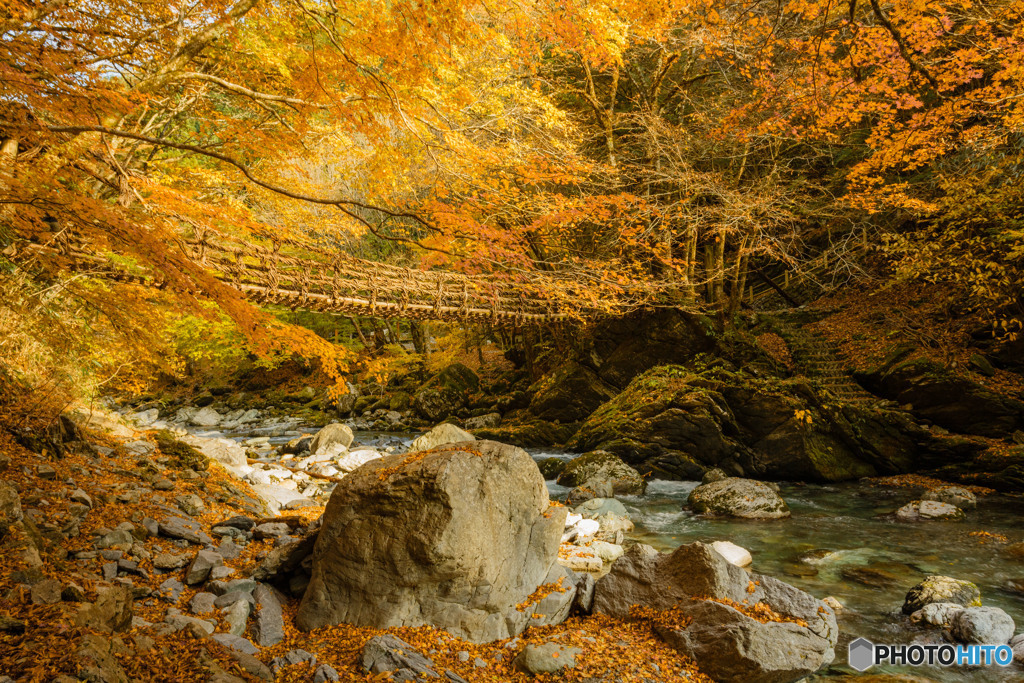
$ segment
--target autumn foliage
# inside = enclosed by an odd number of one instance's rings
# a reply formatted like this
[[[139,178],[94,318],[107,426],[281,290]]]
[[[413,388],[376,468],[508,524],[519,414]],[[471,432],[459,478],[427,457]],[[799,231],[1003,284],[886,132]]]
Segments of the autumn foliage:
[[[803,269],[821,258],[852,273],[865,250],[880,250],[899,277],[951,283],[991,316],[997,335],[1021,330],[1024,246],[1019,178],[1024,52],[1020,2],[952,0],[729,2],[725,0],[534,1],[522,3],[205,0],[189,4],[13,0],[0,9],[0,247],[12,259],[29,243],[50,248],[28,259],[1,260],[4,290],[25,300],[2,311],[15,347],[60,345],[36,318],[66,306],[87,334],[128,341],[134,351],[100,362],[102,378],[149,352],[151,365],[164,365],[167,329],[183,311],[218,324],[229,321],[255,355],[300,353],[320,357],[333,375],[344,374],[348,358],[318,337],[257,310],[182,249],[180,240],[214,232],[242,241],[273,238],[367,257],[416,268],[442,268],[518,281],[547,274],[551,296],[583,298],[596,310],[622,300],[708,308],[726,317],[747,302],[755,276],[765,268]],[[134,272],[160,274],[161,294],[67,273],[66,245],[72,241]]]

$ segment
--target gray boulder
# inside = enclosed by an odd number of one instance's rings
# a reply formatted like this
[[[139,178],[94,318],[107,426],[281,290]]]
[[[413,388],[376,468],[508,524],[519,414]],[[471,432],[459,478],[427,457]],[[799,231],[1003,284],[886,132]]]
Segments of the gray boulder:
[[[190,422],[194,425],[198,426],[213,427],[219,425],[223,418],[216,410],[208,406],[201,409],[191,417]]]
[[[982,644],[999,645],[1006,644],[1014,634],[1015,624],[1012,618],[1004,611],[995,607],[971,607],[957,612],[952,616],[951,633],[957,641],[969,644]]]
[[[579,456],[568,463],[558,477],[557,484],[571,488],[578,487],[596,488],[606,483],[610,484],[613,495],[624,495],[641,494],[646,490],[647,481],[634,469],[621,460],[618,456],[606,451],[593,451]]]
[[[328,447],[338,444],[346,449],[353,443],[354,436],[351,428],[344,424],[338,423],[333,423],[325,426],[313,437],[309,447],[311,453],[316,454],[327,449]]]
[[[529,674],[552,673],[567,668],[575,668],[576,664],[575,657],[582,653],[581,649],[550,642],[539,645],[528,644],[513,661],[514,668]]]
[[[566,515],[564,508],[551,508],[543,478],[531,457],[519,448],[488,441],[462,442],[424,453],[388,456],[365,464],[337,485],[327,505],[313,554],[312,576],[297,615],[297,624],[302,631],[342,622],[373,628],[431,625],[473,642],[487,642],[517,635],[530,623],[531,608],[518,609],[552,574]],[[555,624],[561,613],[539,621]],[[572,601],[574,585],[566,590],[568,603]]]
[[[252,593],[256,603],[256,625],[255,632],[257,644],[262,647],[269,647],[284,639],[284,628],[283,613],[281,603],[277,595],[273,589],[264,584],[259,584]]]
[[[951,603],[968,607],[981,606],[981,598],[979,589],[974,583],[940,575],[932,575],[927,577],[908,591],[902,608],[903,614],[911,614],[931,603]]]
[[[688,506],[699,514],[728,516],[753,519],[776,519],[790,517],[790,512],[786,503],[772,487],[765,483],[743,478],[732,477],[697,486],[688,496]]]
[[[659,635],[676,649],[695,660],[701,671],[716,680],[758,683],[784,683],[806,676],[833,661],[838,632],[834,612],[825,603],[798,589],[768,576],[750,574],[730,563],[709,545],[694,542],[665,555],[643,544],[633,546],[613,564],[609,573],[597,581],[592,609],[619,618],[627,618],[635,604],[660,610],[675,609],[690,622],[683,628],[656,627]],[[764,623],[731,606],[707,598],[753,606],[763,603],[784,620]]]

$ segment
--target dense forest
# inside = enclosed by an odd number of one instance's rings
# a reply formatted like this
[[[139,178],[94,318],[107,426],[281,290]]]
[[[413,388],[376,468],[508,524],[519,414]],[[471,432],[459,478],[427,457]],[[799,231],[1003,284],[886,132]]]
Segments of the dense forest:
[[[578,1],[261,0],[7,0],[0,16],[0,681],[452,680],[707,681],[873,680],[1018,681],[1024,664],[1024,535],[1024,4],[1017,0]],[[971,668],[880,659],[878,643],[1000,647],[1009,659]],[[861,667],[860,642],[877,658]]]

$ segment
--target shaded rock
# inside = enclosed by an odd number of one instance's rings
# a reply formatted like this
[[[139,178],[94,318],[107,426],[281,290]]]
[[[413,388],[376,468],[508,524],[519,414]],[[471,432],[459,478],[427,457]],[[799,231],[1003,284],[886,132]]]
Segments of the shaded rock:
[[[188,555],[177,555],[169,553],[160,553],[153,558],[153,566],[158,569],[169,570],[177,569],[183,567],[189,563],[190,559]]]
[[[579,456],[568,463],[558,477],[557,483],[562,486],[595,488],[606,482],[610,483],[613,495],[628,495],[641,494],[645,491],[647,483],[636,470],[626,464],[617,456],[606,451],[593,451]]]
[[[950,521],[960,520],[964,518],[964,513],[958,508],[951,504],[929,500],[912,501],[898,509],[895,514],[896,519],[903,522]]]
[[[248,618],[252,610],[251,595],[248,600],[238,600],[221,610],[228,627],[228,633],[235,635],[243,635],[246,629]]]
[[[76,653],[75,665],[77,678],[90,683],[128,683],[129,680],[125,672],[116,659],[114,648],[111,640],[102,636],[89,634],[83,637],[82,641]]]
[[[464,365],[456,363],[447,367],[443,371],[423,385],[414,395],[412,407],[424,419],[437,422],[453,416],[466,405],[468,397],[479,389],[479,379],[475,373]]]
[[[340,677],[337,671],[332,667],[326,664],[320,664],[314,672],[313,683],[322,683],[335,682],[340,680]]]
[[[276,538],[276,537],[288,535],[290,528],[287,524],[278,522],[268,522],[259,525],[254,528],[252,532],[254,538],[259,539]]]
[[[309,449],[311,453],[316,454],[326,450],[332,446],[339,445],[344,448],[348,448],[352,444],[354,437],[352,430],[347,425],[339,423],[333,423],[327,425],[317,432],[310,443]]]
[[[510,637],[525,629],[530,615],[515,609],[543,583],[554,565],[566,515],[564,508],[549,508],[548,491],[533,459],[520,449],[486,440],[454,444],[422,454],[389,456],[370,462],[344,479],[333,491],[314,550],[312,577],[296,618],[303,631],[339,622],[372,627],[432,625],[477,643]]]
[[[277,643],[284,639],[284,626],[282,609],[280,601],[274,591],[267,585],[260,583],[253,592],[253,596],[256,602],[256,618],[255,631],[256,643],[262,647],[268,647]]]
[[[171,603],[177,603],[178,599],[186,586],[176,578],[171,577],[161,583],[156,592],[157,596]]]
[[[553,457],[549,457],[538,462],[538,466],[541,473],[545,480],[549,480],[556,479],[565,468],[567,461],[561,458]]]
[[[202,527],[197,521],[180,517],[171,517],[159,523],[159,530],[160,534],[172,538],[179,538],[195,544],[212,544],[212,539],[202,531]]]
[[[966,607],[981,606],[981,598],[979,588],[973,583],[939,575],[931,575],[915,586],[907,594],[902,608],[903,614],[911,614],[931,603],[952,603]]]
[[[729,478],[729,475],[719,468],[712,468],[705,472],[701,480],[701,484],[709,484]]]
[[[75,620],[76,625],[93,630],[109,633],[125,631],[131,628],[133,613],[132,592],[121,585],[99,589],[97,601],[93,603],[88,603],[80,607]]]
[[[182,614],[175,609],[170,609],[165,616],[164,623],[168,624],[175,632],[185,630],[194,631],[197,635],[202,634],[200,637],[213,634],[215,627],[211,622],[194,617]]]
[[[69,497],[69,501],[76,503],[92,508],[93,507],[93,503],[92,499],[87,492],[79,488],[72,491]],[[0,504],[0,508],[2,508],[2,504]]]
[[[206,581],[214,567],[223,566],[223,558],[216,551],[200,550],[196,555],[188,567],[185,574],[184,580],[187,585],[194,585]]]
[[[537,381],[529,390],[533,395],[529,407],[531,412],[539,418],[544,420],[562,422],[575,422],[585,419],[600,406],[614,397],[618,390],[608,384],[593,370],[577,363],[570,362],[561,365],[550,374]]]
[[[104,535],[96,541],[95,546],[100,549],[115,549],[126,550],[130,549],[135,540],[131,533],[123,529],[116,529]]]
[[[552,673],[567,668],[576,668],[576,656],[582,653],[581,649],[548,642],[540,645],[528,644],[516,657],[513,661],[513,666],[520,671],[531,674]]]
[[[441,423],[411,442],[407,450],[408,453],[418,452],[430,450],[446,444],[477,440],[475,436],[449,423]]]
[[[319,531],[314,531],[298,539],[273,549],[259,564],[252,573],[252,578],[257,581],[278,581],[297,569],[304,560],[312,554]]]
[[[9,527],[23,519],[20,496],[15,488],[6,482],[0,480],[0,536],[4,535]]]
[[[703,484],[695,488],[688,497],[688,505],[699,514],[721,515],[753,519],[778,519],[790,516],[790,511],[785,502],[772,487],[762,482],[739,478],[728,478],[707,484]]]
[[[922,500],[927,501],[936,501],[942,503],[948,504],[963,510],[976,508],[977,504],[977,498],[973,493],[964,487],[956,486],[943,486],[938,488],[925,491],[922,495]]]
[[[54,604],[61,601],[62,590],[62,586],[60,582],[54,579],[45,579],[33,585],[30,592],[31,600],[33,604]]]
[[[502,418],[500,413],[489,413],[481,416],[473,417],[465,419],[465,425],[466,429],[471,430],[499,427]]]
[[[1004,611],[995,607],[970,607],[953,613],[952,619],[951,634],[960,642],[970,644],[988,644],[997,645],[1006,644],[1014,634],[1015,626],[1013,619]]]

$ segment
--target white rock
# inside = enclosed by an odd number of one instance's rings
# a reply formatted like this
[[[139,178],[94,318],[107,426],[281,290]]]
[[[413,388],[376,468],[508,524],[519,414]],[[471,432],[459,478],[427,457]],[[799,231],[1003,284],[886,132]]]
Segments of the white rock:
[[[216,410],[208,406],[200,410],[191,417],[191,423],[198,426],[214,427],[220,424],[223,418]]]
[[[566,518],[565,526],[568,528],[573,527],[584,518],[581,515],[573,513],[569,513]]]
[[[280,511],[281,506],[298,499],[306,498],[296,491],[275,485],[253,485],[253,490],[264,502],[273,515],[277,515]]]
[[[159,418],[159,410],[155,408],[139,412],[132,415],[130,419],[138,425],[143,427],[151,425]]]
[[[193,407],[186,407],[178,410],[174,417],[174,421],[178,423],[188,423],[191,419],[198,411],[198,409]]]
[[[575,542],[579,545],[585,545],[592,542],[600,529],[600,523],[595,520],[582,519],[574,527],[577,533]]]
[[[209,458],[221,463],[238,475],[238,468],[248,467],[245,448],[233,440],[222,438],[210,438],[189,435],[182,437],[182,441],[200,451]]]
[[[333,444],[322,449],[318,452],[305,457],[297,461],[295,466],[301,469],[306,469],[313,465],[321,463],[331,462],[337,457],[347,452],[347,448],[339,444]]]
[[[602,541],[593,541],[589,547],[604,563],[612,563],[624,554],[624,550],[621,545],[609,543]]]
[[[323,450],[335,444],[339,444],[346,448],[351,445],[354,439],[353,431],[346,425],[339,423],[333,423],[325,426],[314,436],[310,444],[310,451],[314,454],[320,453]]]
[[[598,557],[594,551],[589,548],[577,546],[562,545],[559,551],[558,559],[558,563],[567,568],[577,571],[599,572],[603,567],[603,561]]]
[[[445,444],[476,440],[475,436],[449,423],[443,423],[436,426],[410,443],[408,453],[429,450]]]
[[[339,470],[347,473],[353,471],[364,464],[382,457],[379,453],[373,450],[367,450],[363,449],[349,453],[336,461],[336,466]]]
[[[752,556],[747,550],[739,546],[728,541],[716,541],[711,544],[713,548],[729,562],[734,565],[740,567],[746,567],[752,563]]]

